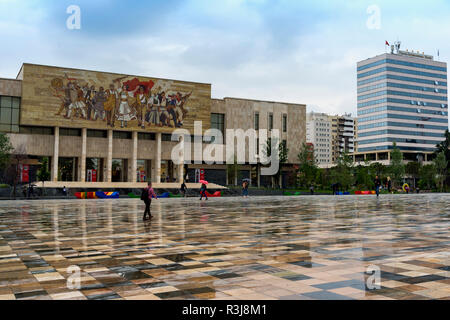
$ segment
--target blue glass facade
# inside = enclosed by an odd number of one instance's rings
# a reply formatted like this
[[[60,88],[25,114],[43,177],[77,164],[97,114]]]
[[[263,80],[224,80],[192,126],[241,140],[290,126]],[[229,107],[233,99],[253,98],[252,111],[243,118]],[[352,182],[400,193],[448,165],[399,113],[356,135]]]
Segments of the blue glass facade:
[[[448,126],[447,68],[445,64],[430,62],[434,60],[407,56],[412,61],[406,61],[395,59],[396,55],[388,54],[380,56],[380,60],[358,67],[358,130],[376,129],[371,131],[358,133],[358,152],[386,150],[392,149],[392,142],[408,144],[400,149],[419,151],[433,151],[436,144],[436,138],[443,138],[444,133]],[[441,134],[436,132],[430,133],[421,129],[443,130]],[[430,145],[430,148],[414,147],[414,144]],[[375,143],[384,145],[376,147],[367,146]],[[392,135],[400,135],[403,137],[386,137],[387,134]],[[399,83],[395,81],[409,82],[407,83]],[[399,111],[406,114],[397,114]],[[395,125],[396,129],[390,128]]]
[[[358,86],[361,86],[370,83],[387,79],[398,80],[402,81],[418,83],[432,85],[443,86],[447,87],[447,83],[446,81],[438,80],[430,80],[411,77],[397,76],[399,75],[384,74],[386,75],[383,75],[367,79],[359,81],[358,82]]]
[[[386,66],[388,67],[384,67],[369,71],[369,72],[358,74],[358,79],[366,77],[383,72],[387,72],[385,71],[392,72],[403,73],[407,74],[423,76],[442,79],[447,79],[447,76],[445,75],[434,73],[406,69]]]
[[[396,122],[388,121],[383,121],[385,122],[380,122],[364,125],[360,125],[358,126],[358,130],[363,130],[381,127],[400,127],[409,128],[424,129],[439,130],[443,130],[443,132],[449,127],[445,125],[440,126],[434,125],[417,124],[413,123]]]
[[[380,135],[394,134],[399,135],[411,135],[418,136],[433,137],[437,137],[441,138],[445,136],[444,133],[435,133],[427,132],[409,131],[385,129],[386,130],[380,130],[361,133],[357,136],[362,137],[366,137]]]
[[[358,67],[357,71],[360,71],[373,67],[384,64],[393,64],[411,67],[418,68],[433,70],[447,72],[447,68],[445,67],[434,66],[425,64],[409,62],[400,60],[390,59],[383,59],[363,66]]]

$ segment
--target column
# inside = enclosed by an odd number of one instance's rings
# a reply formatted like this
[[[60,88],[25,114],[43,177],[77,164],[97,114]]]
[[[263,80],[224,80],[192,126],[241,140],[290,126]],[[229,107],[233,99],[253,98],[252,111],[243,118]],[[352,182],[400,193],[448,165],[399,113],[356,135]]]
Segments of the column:
[[[260,187],[261,183],[261,165],[259,164],[257,164],[257,184],[258,188]]]
[[[178,182],[181,183],[184,179],[184,142],[184,136],[181,136],[179,141],[182,142],[183,149],[182,150],[179,161],[178,168]]]
[[[54,148],[53,152],[52,171],[51,178],[53,182],[59,181],[58,180],[58,169],[59,149],[59,127],[55,127],[54,130]]]
[[[137,166],[138,146],[138,132],[136,131],[135,130],[132,134],[133,148],[131,163],[131,180],[129,176],[128,179],[128,181],[130,181],[134,183],[136,183],[137,179]]]
[[[112,180],[112,164],[113,144],[113,130],[108,130],[108,149],[107,160],[105,177],[105,181],[107,182],[111,182]]]
[[[388,160],[390,163],[391,157],[391,152],[388,152]]]
[[[84,182],[86,181],[86,159],[87,139],[87,128],[82,128],[82,142],[81,161],[81,166],[79,175],[80,177],[79,181]]]
[[[156,136],[156,141],[157,147],[156,154],[155,173],[155,181],[156,183],[160,183],[161,181],[161,143],[162,135],[161,133],[157,133]]]

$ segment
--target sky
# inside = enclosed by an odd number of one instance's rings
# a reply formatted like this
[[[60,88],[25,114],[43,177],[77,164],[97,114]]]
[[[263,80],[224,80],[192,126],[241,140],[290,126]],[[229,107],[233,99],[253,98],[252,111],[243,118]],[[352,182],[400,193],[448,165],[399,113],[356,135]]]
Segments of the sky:
[[[439,48],[441,61],[447,61],[450,56],[450,1],[440,0],[431,1],[317,0],[306,1],[296,0],[163,0],[144,1],[132,0],[123,1],[108,0],[82,1],[68,0],[0,0],[0,78],[15,78],[23,62],[181,80],[212,83],[212,98],[232,97],[307,104],[308,110],[333,114],[351,113],[356,117],[356,62],[386,52],[385,41],[402,40],[402,48],[422,52],[436,56]],[[80,29],[69,29],[66,22],[72,15],[66,9],[73,4],[80,8]]]

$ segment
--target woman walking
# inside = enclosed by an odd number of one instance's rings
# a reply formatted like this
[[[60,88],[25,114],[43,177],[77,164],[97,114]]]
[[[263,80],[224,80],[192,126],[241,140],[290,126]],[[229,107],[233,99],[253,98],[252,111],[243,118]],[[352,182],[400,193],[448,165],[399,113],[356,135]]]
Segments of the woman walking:
[[[148,182],[148,186],[143,190],[141,196],[141,200],[143,200],[145,204],[145,209],[144,213],[143,220],[147,220],[146,216],[147,216],[148,213],[148,219],[150,219],[154,216],[151,215],[150,209],[152,198],[153,197],[155,197],[155,199],[158,199],[152,187],[152,183],[150,182]]]
[[[247,198],[248,196],[248,189],[249,185],[248,181],[244,181],[242,185],[242,194],[244,198]]]
[[[205,200],[208,200],[207,193],[206,195],[206,190],[207,188],[205,183],[202,183],[200,190],[201,197],[200,200],[202,200],[203,196],[207,199]]]

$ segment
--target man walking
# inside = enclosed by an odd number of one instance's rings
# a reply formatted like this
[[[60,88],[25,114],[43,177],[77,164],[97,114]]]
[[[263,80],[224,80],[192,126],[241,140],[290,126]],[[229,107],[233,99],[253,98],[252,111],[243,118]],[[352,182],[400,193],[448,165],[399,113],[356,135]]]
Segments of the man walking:
[[[186,197],[187,187],[184,181],[183,181],[180,189],[182,194],[183,194],[184,197]]]
[[[141,196],[141,200],[143,200],[145,204],[145,209],[144,213],[143,220],[147,220],[146,216],[147,216],[148,213],[148,219],[150,219],[153,217],[150,212],[150,208],[152,199],[152,197],[155,197],[155,199],[158,199],[152,187],[152,183],[150,182],[148,182],[148,186],[143,190]]]
[[[374,182],[375,186],[376,192],[377,197],[379,197],[379,192],[381,184],[381,182],[378,176],[378,174],[375,178]]]

